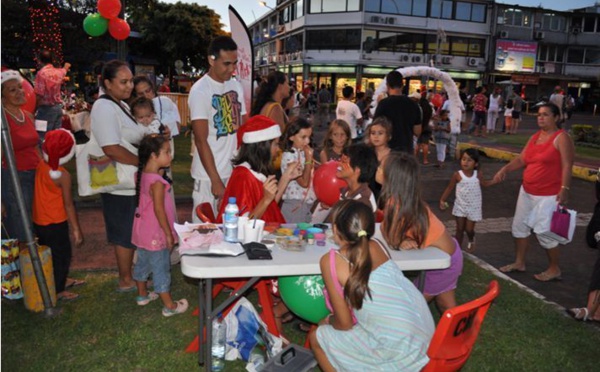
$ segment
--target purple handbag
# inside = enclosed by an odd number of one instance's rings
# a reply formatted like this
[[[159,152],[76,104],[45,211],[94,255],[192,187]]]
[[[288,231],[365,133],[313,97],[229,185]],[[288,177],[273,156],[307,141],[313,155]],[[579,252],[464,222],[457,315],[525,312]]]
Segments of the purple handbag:
[[[554,212],[553,211],[550,227],[550,231],[566,239],[569,239],[569,235],[570,221],[571,217],[567,209],[559,204]]]

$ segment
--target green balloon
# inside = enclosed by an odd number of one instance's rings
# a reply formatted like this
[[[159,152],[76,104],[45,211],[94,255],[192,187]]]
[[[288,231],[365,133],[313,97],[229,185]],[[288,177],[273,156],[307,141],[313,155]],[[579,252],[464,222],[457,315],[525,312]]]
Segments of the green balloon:
[[[84,19],[83,24],[84,31],[89,35],[93,37],[100,36],[106,32],[108,28],[108,20],[103,17],[98,13],[93,13],[95,14],[90,14]]]
[[[323,290],[325,286],[321,275],[313,275],[311,276],[293,276],[279,277],[278,286],[281,297],[289,309],[298,316],[312,323],[317,323],[324,318],[330,313],[326,306]]]

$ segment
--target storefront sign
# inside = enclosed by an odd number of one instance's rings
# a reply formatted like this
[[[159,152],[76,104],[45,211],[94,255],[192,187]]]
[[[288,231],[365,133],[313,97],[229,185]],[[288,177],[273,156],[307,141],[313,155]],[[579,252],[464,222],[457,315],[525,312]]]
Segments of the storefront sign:
[[[315,73],[355,73],[355,66],[351,66],[327,65],[329,66],[310,66],[310,72]]]
[[[535,68],[537,48],[537,42],[514,41],[504,40],[498,40],[496,44],[495,69],[499,71],[518,71],[533,72]]]
[[[538,74],[532,75],[519,75],[513,74],[512,76],[511,74],[511,79],[515,84],[534,85],[539,85],[540,76]]]

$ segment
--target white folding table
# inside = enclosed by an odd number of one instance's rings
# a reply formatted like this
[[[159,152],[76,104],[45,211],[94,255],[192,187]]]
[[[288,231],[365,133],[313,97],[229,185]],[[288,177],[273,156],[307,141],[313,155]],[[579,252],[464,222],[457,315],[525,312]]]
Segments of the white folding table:
[[[212,320],[221,312],[234,302],[262,278],[267,277],[310,275],[320,274],[319,259],[332,248],[337,247],[329,242],[326,246],[308,245],[304,252],[292,252],[275,247],[272,251],[273,260],[249,260],[245,254],[237,257],[181,256],[181,270],[184,275],[191,278],[200,279],[199,288],[199,319],[198,360],[200,366],[204,365],[206,371],[211,371]],[[450,267],[450,256],[437,248],[424,248],[426,249],[399,251],[389,250],[393,259],[402,271],[417,271],[441,269]],[[232,279],[235,278],[244,278],[244,283],[238,288],[222,303],[213,309],[212,305],[213,279]],[[263,312],[268,318],[273,316],[272,309],[263,307]],[[202,337],[205,324],[206,324],[206,342],[203,347]],[[375,237],[382,241],[380,231],[377,227]],[[420,274],[419,287],[422,288],[424,276]]]

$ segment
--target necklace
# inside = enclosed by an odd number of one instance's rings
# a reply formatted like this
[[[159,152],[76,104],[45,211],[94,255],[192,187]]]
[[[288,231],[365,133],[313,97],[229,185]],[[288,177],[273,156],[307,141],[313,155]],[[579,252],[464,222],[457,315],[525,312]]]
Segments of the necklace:
[[[25,119],[25,115],[23,111],[20,108],[18,109],[21,115],[21,117],[20,119],[14,114],[7,109],[5,108],[4,110],[14,118],[16,122],[20,123],[24,123]]]

